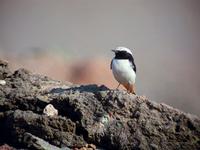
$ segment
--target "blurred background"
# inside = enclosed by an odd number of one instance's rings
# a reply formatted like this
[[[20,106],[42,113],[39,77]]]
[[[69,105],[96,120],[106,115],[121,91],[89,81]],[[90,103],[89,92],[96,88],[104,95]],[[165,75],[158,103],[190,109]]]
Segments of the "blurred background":
[[[110,69],[110,62],[113,56],[110,50],[118,46],[124,46],[134,50],[133,52],[137,67],[137,80],[136,78],[137,92],[140,95],[145,95],[152,100],[169,104],[184,111],[195,114],[200,116],[200,68],[200,4],[200,0],[122,0],[100,0],[102,1],[86,0],[79,1],[71,0],[61,0],[57,1],[53,0],[0,0],[0,58],[9,61],[13,70],[23,66],[35,73],[44,74],[58,80],[68,81],[80,84],[88,84],[95,83],[100,85],[104,84],[110,88],[114,88],[118,85],[114,78]]]

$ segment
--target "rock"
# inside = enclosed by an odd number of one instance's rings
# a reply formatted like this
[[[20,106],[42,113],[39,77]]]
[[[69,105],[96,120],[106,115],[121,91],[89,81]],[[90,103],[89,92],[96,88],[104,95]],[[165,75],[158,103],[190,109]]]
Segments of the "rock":
[[[6,136],[7,136],[8,140],[11,135],[14,143],[18,143],[22,144],[23,142],[27,143],[23,139],[26,133],[27,132],[33,134],[33,135],[43,139],[54,145],[61,147],[72,147],[75,145],[80,147],[84,145],[86,143],[81,136],[75,135],[74,132],[75,134],[76,125],[71,120],[64,117],[59,116],[56,118],[49,117],[45,115],[42,115],[36,114],[31,111],[27,111],[15,110],[16,111],[11,111],[7,112],[6,117],[5,125],[9,130],[9,131]]]
[[[8,67],[8,62],[1,60],[0,61],[0,79],[4,79],[5,78],[11,74],[11,72]]]
[[[4,80],[0,80],[0,85],[5,85],[6,83],[6,81]]]
[[[44,114],[48,116],[52,116],[51,117],[59,115],[58,114],[58,110],[56,110],[52,104],[49,104],[44,108],[43,113]]]
[[[104,86],[90,85],[75,85],[53,80],[45,76],[35,75],[24,69],[17,70],[13,73],[3,73],[9,71],[8,66],[4,65],[0,69],[0,73],[4,74],[3,78],[6,82],[5,86],[0,86],[0,145],[6,143],[16,148],[27,149],[42,149],[48,146],[59,149],[67,148],[74,149],[153,149],[200,149],[200,119],[196,116],[188,114],[165,104],[159,104],[149,100],[144,96],[136,96],[121,90],[111,90]],[[53,106],[59,113],[53,117],[42,114],[46,106]]]
[[[67,147],[61,148],[57,147],[50,144],[42,139],[35,136],[29,133],[25,133],[24,135],[23,142],[26,143],[27,143],[27,147],[30,149],[45,150],[43,149],[48,150],[69,150],[71,149]]]
[[[89,145],[86,147],[91,148],[94,150],[96,149],[96,146],[93,144],[87,144]]]
[[[0,145],[0,150],[15,150],[13,148],[6,144],[5,144],[1,146]]]

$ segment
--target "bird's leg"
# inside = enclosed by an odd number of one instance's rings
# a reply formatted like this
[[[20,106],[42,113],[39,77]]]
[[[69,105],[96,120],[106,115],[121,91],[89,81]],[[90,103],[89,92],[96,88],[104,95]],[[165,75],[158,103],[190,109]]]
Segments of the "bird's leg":
[[[130,85],[130,93],[134,94],[135,95],[136,95],[135,84],[131,84],[133,85]]]
[[[136,94],[136,87],[134,83],[133,86],[133,90],[132,92],[135,96]]]
[[[119,82],[119,84],[116,89],[118,89],[121,84]]]
[[[129,83],[128,85],[128,89],[127,90],[129,95],[131,92],[131,87]]]

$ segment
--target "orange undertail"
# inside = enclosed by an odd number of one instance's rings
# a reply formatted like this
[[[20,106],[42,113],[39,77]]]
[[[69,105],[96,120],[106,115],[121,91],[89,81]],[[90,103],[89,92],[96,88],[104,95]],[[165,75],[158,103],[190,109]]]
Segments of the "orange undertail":
[[[132,94],[136,95],[135,84],[131,84],[125,83],[127,84],[122,84],[126,89],[128,92],[128,93],[132,93]]]

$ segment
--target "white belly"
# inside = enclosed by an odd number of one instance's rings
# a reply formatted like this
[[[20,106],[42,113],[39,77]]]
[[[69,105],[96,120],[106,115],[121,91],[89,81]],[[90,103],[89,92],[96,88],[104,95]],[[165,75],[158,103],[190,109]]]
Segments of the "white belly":
[[[112,64],[112,71],[115,78],[119,83],[126,83],[133,84],[135,83],[136,75],[136,74],[131,65],[129,61],[130,60],[120,59],[113,59]]]

